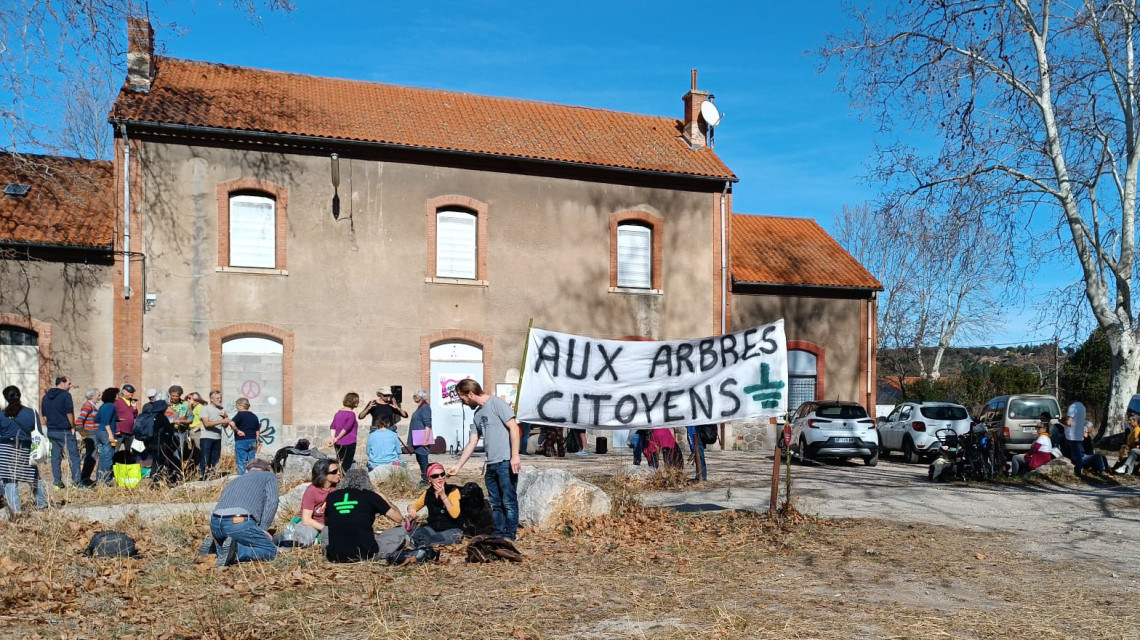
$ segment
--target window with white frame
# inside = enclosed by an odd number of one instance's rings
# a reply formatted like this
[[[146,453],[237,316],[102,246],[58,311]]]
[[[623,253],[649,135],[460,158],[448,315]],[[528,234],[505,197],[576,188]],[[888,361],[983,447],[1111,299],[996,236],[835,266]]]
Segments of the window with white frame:
[[[267,268],[271,269],[276,268],[276,203],[273,198],[261,195],[244,194],[230,196],[229,245],[229,266],[236,267]]]
[[[477,279],[477,218],[474,213],[457,209],[440,209],[436,215],[436,271],[435,276],[440,278]]]
[[[617,233],[617,287],[648,289],[652,288],[652,231],[649,227],[639,224],[626,223],[618,225]]]

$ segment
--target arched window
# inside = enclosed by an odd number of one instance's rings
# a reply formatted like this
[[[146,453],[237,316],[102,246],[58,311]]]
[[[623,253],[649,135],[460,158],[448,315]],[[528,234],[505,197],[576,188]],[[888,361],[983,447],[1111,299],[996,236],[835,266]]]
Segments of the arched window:
[[[804,402],[817,400],[818,367],[817,356],[809,351],[794,349],[787,350],[788,362],[789,386],[789,410],[798,407]]]
[[[617,235],[617,271],[618,287],[629,288],[652,289],[652,231],[650,227],[635,223],[623,223],[618,226]]]
[[[264,194],[236,194],[230,196],[229,243],[229,266],[276,269],[276,200]]]
[[[436,256],[435,275],[440,278],[477,279],[478,236],[477,231],[478,220],[475,213],[460,209],[448,208],[439,210],[436,215]]]
[[[609,222],[610,236],[610,289],[615,292],[648,293],[661,293],[663,280],[662,237],[662,219],[657,215],[642,211],[624,211],[611,214]]]

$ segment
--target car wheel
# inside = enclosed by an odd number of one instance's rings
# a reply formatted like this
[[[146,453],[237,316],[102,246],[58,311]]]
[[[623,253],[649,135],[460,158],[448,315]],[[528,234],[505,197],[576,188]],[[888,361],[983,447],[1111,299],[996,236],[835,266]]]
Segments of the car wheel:
[[[876,449],[875,453],[872,455],[863,459],[866,466],[873,467],[877,466],[879,459],[879,451]]]
[[[812,458],[808,451],[807,443],[805,438],[801,435],[799,442],[798,452],[802,461],[812,460]]]
[[[913,442],[909,437],[905,437],[903,444],[903,449],[904,461],[908,464],[914,464],[920,462],[920,455],[914,446]]]

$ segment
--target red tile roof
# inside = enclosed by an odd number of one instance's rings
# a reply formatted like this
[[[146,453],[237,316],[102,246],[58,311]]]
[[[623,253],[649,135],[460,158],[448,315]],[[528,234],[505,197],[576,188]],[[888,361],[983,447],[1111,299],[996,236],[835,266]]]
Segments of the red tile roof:
[[[25,197],[0,195],[0,244],[7,243],[95,248],[112,248],[114,240],[115,209],[113,165],[106,161],[49,156],[0,154],[0,188],[10,184],[23,184],[32,187]]]
[[[734,280],[743,283],[840,287],[881,289],[881,284],[853,257],[846,251],[812,219],[741,214],[733,213],[731,223],[731,272]]]
[[[187,125],[247,132],[263,132],[459,152],[735,180],[733,173],[710,149],[693,149],[681,138],[679,119],[455,92],[294,74],[156,56],[156,74],[148,94],[123,87],[112,109],[111,119],[174,125]]]

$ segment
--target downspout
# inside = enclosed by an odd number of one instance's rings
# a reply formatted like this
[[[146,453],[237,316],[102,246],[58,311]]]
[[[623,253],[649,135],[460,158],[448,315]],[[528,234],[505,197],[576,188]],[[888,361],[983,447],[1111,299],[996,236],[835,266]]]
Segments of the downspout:
[[[867,309],[867,330],[867,381],[866,390],[868,404],[872,394],[872,359],[873,355],[872,326],[874,307],[877,300],[877,291],[873,291]],[[874,412],[874,407],[868,407],[869,411]]]
[[[123,248],[124,266],[123,298],[127,299],[131,298],[130,278],[130,257],[131,253],[130,236],[130,155],[129,142],[126,125],[120,123],[120,129],[123,139],[124,165],[124,221],[123,234],[124,244]]]
[[[721,196],[720,202],[721,226],[721,247],[720,251],[721,255],[721,312],[720,333],[725,334],[727,327],[727,320],[726,316],[727,302],[727,229],[726,203],[727,193],[729,189],[730,182],[726,180]]]

